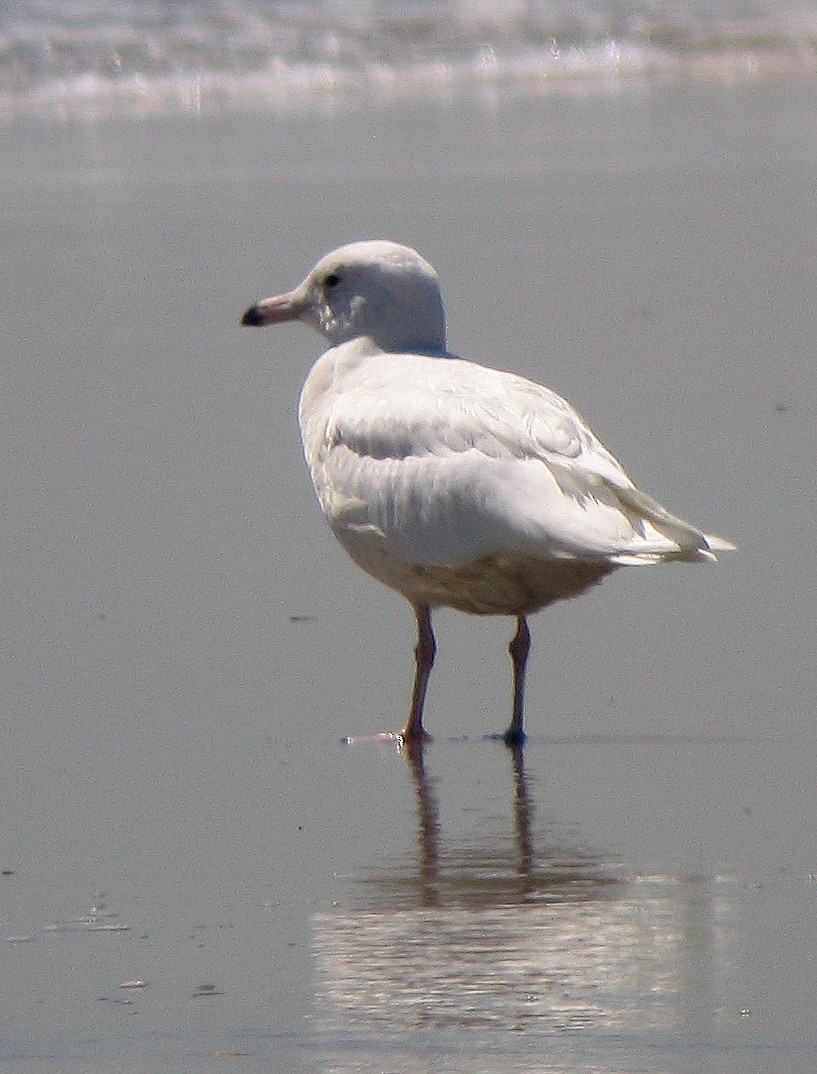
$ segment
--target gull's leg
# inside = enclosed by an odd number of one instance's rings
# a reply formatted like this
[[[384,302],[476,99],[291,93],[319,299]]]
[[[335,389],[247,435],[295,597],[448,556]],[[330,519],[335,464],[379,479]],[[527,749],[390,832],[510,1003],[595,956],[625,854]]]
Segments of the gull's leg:
[[[416,670],[410,711],[404,728],[400,733],[388,732],[363,736],[350,736],[343,739],[344,743],[351,745],[382,743],[405,745],[408,750],[417,749],[421,750],[423,743],[432,740],[423,727],[423,709],[426,691],[436,652],[436,644],[432,628],[430,609],[422,605],[414,606],[418,627],[418,640],[415,648]]]
[[[505,742],[510,746],[514,746],[522,744],[526,737],[523,728],[523,717],[526,664],[530,647],[530,635],[525,616],[517,616],[517,622],[518,626],[517,631],[509,646],[509,651],[513,664],[513,683],[514,691],[512,720],[503,737]]]
[[[423,710],[426,692],[436,653],[436,644],[432,626],[430,609],[423,605],[414,606],[418,629],[418,640],[415,649],[416,671],[411,706],[408,718],[400,737],[406,742],[428,741],[430,737],[423,728]]]

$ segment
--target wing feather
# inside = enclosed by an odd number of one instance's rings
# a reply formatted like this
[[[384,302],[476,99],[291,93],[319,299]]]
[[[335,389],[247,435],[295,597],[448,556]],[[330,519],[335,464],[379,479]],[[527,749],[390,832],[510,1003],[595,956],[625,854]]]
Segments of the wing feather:
[[[636,487],[616,458],[602,445],[573,407],[553,391],[517,376],[453,358],[379,354],[356,368],[325,408],[320,438],[304,429],[305,446],[322,506],[341,541],[345,532],[381,542],[390,556],[431,564],[471,562],[481,556],[509,550],[556,558],[608,559],[612,562],[649,563],[668,558],[710,558],[718,543],[670,513]]]

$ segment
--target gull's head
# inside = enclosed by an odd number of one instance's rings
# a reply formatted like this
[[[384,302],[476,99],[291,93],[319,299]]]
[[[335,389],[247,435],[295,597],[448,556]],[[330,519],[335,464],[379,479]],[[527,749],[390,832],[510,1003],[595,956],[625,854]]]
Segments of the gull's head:
[[[338,248],[321,259],[301,284],[291,291],[256,303],[245,312],[241,320],[242,325],[260,326],[299,320],[317,329],[334,345],[358,338],[369,338],[385,352],[445,352],[445,315],[438,277],[433,267],[411,248],[384,239],[354,243]]]

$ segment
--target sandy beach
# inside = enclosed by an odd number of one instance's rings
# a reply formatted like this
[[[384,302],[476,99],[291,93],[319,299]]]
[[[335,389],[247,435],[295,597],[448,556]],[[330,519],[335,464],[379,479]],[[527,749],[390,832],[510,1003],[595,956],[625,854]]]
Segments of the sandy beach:
[[[480,1074],[623,1071],[811,1074],[817,1064],[815,949],[814,569],[807,541],[814,524],[815,284],[817,93],[811,85],[675,85],[568,96],[496,91],[477,97],[267,113],[5,123],[3,143],[5,297],[0,312],[3,361],[5,762],[2,767],[0,1063],[6,1071],[240,1071]],[[250,302],[294,285],[319,256],[345,240],[384,236],[416,246],[441,273],[453,351],[543,382],[570,398],[639,484],[673,510],[740,546],[718,565],[620,571],[595,593],[534,618],[524,761],[483,736],[508,722],[510,621],[438,615],[439,657],[425,715],[435,739],[419,766],[391,748],[342,748],[343,735],[397,729],[405,716],[411,673],[412,611],[348,562],[321,519],[301,455],[296,420],[297,393],[321,342],[300,326],[242,333],[237,319]]]

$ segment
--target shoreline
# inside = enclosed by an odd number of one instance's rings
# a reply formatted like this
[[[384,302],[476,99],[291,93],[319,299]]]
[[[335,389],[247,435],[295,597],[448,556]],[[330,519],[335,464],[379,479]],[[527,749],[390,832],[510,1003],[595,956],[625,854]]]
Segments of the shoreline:
[[[165,117],[235,118],[245,115],[276,117],[315,115],[363,109],[402,108],[432,104],[453,107],[475,103],[489,110],[501,103],[516,100],[601,100],[685,90],[720,90],[727,92],[766,86],[809,87],[817,71],[817,53],[789,45],[765,50],[715,49],[700,55],[661,53],[653,57],[629,57],[624,51],[605,68],[586,58],[560,70],[548,65],[470,61],[457,67],[437,64],[417,65],[403,69],[379,66],[332,72],[322,68],[293,70],[289,74],[204,72],[151,78],[114,79],[84,75],[35,88],[22,95],[0,92],[0,125],[37,120],[54,122],[136,120]],[[616,45],[611,40],[608,51],[615,57]]]

